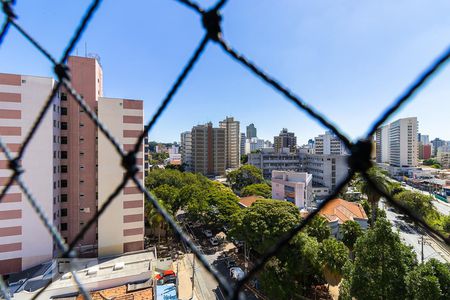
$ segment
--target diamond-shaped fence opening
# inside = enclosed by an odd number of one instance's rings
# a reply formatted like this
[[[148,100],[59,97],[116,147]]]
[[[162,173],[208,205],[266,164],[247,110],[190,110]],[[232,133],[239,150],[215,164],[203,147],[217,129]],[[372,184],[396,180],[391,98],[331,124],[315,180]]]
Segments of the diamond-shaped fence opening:
[[[17,183],[36,213],[55,241],[59,249],[59,257],[77,258],[75,247],[78,242],[104,212],[129,181],[133,182],[145,196],[146,200],[159,212],[175,234],[200,262],[215,278],[228,299],[237,299],[243,287],[264,265],[272,257],[281,251],[297,233],[301,231],[319,211],[326,204],[337,195],[340,191],[352,178],[355,172],[359,172],[388,202],[410,217],[417,223],[429,230],[432,234],[450,244],[450,239],[432,227],[402,204],[395,201],[391,195],[385,193],[367,173],[372,164],[370,159],[371,145],[370,140],[379,126],[383,123],[415,94],[450,58],[450,49],[448,49],[430,65],[374,123],[364,139],[354,142],[348,139],[334,124],[286,87],[228,44],[222,36],[220,9],[226,4],[227,0],[221,0],[212,8],[204,9],[191,0],[176,0],[201,16],[205,34],[198,46],[147,125],[132,150],[125,154],[119,144],[104,125],[100,122],[96,114],[87,104],[82,97],[71,85],[70,71],[66,63],[67,59],[79,40],[102,1],[95,0],[90,4],[63,53],[59,61],[50,55],[40,43],[27,33],[16,20],[13,0],[1,0],[5,19],[0,30],[0,44],[4,42],[9,30],[15,29],[33,45],[44,56],[53,64],[55,74],[58,80],[27,135],[18,154],[14,157],[0,138],[0,147],[9,163],[9,169],[13,172],[0,195],[0,203],[13,183]],[[351,153],[349,160],[350,173],[320,205],[296,226],[291,229],[266,251],[243,278],[233,285],[224,278],[206,259],[193,242],[172,217],[159,203],[137,178],[136,155],[139,151],[143,141],[167,107],[182,84],[201,56],[209,42],[215,43],[227,55],[282,95],[296,107],[305,112],[340,138]],[[45,215],[39,204],[21,177],[22,172],[20,161],[57,93],[62,88],[67,91],[110,142],[121,157],[125,174],[122,181],[90,220],[85,224],[71,244],[67,245],[49,217]],[[82,295],[89,300],[89,293],[85,290],[76,273],[71,273]],[[6,299],[10,299],[4,279],[0,275],[0,291]],[[51,283],[50,281],[34,298],[38,297]]]

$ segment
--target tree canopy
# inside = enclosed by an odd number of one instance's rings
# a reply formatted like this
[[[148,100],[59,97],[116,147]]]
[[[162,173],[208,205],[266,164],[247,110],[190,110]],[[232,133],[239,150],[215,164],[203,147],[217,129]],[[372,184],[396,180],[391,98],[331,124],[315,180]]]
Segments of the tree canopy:
[[[406,294],[405,278],[411,268],[415,266],[416,262],[416,256],[411,249],[402,243],[398,234],[392,231],[390,222],[384,219],[380,218],[373,227],[357,240],[354,250],[355,258],[351,281],[351,294],[358,299],[407,299]]]
[[[268,199],[272,198],[272,192],[271,188],[268,184],[264,183],[259,183],[257,184],[252,184],[247,186],[243,188],[241,192],[241,196],[251,196],[253,195],[262,197]]]
[[[252,249],[261,254],[263,253],[283,235],[299,223],[301,219],[298,208],[291,203],[286,201],[261,199],[252,204],[250,207],[244,210],[239,214],[233,235],[240,240],[245,240]]]
[[[306,227],[306,230],[307,234],[314,237],[320,242],[330,237],[331,233],[331,230],[328,224],[328,223],[327,219],[320,215],[316,215],[310,222]]]
[[[231,186],[233,190],[241,192],[240,191],[245,187],[253,184],[264,183],[264,179],[261,170],[256,167],[252,165],[242,165],[239,169],[232,171],[227,174],[227,179]]]
[[[360,225],[356,221],[348,220],[341,225],[342,237],[342,242],[351,250],[352,250],[358,238],[363,235],[363,231]]]
[[[406,286],[409,299],[420,300],[439,300],[450,299],[450,264],[446,263],[446,264],[440,262],[435,259],[432,259],[427,262],[418,266],[407,275],[406,280]]]

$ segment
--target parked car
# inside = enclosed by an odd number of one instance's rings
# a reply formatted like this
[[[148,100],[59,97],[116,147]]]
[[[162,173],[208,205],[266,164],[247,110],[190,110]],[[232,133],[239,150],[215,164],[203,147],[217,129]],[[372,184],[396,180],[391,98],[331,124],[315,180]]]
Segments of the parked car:
[[[227,268],[229,269],[233,267],[236,267],[237,266],[236,262],[232,259],[229,259],[227,262]]]
[[[211,230],[206,229],[204,230],[203,231],[204,235],[208,238],[212,237],[213,235]]]
[[[230,277],[234,280],[241,280],[245,275],[244,271],[239,267],[234,267],[230,268]]]
[[[219,240],[218,242],[217,238],[213,237],[209,239],[210,242],[212,246],[217,246],[219,244]]]

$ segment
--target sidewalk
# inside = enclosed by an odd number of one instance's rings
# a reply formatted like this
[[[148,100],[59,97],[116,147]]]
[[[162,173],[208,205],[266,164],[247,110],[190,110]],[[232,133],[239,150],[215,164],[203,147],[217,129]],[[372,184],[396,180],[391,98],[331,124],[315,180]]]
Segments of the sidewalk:
[[[173,263],[173,267],[176,272],[178,280],[178,300],[189,300],[193,298],[192,284],[191,278],[192,274],[192,269],[189,264],[186,267],[186,261],[188,255],[185,255],[182,260],[178,260]]]

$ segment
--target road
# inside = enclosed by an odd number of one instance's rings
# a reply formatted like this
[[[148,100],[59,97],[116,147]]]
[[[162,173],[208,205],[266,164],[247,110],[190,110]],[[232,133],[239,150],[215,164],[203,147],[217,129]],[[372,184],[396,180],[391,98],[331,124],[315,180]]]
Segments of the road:
[[[403,242],[408,245],[412,246],[417,256],[418,261],[421,262],[422,252],[422,235],[424,238],[424,244],[423,249],[424,257],[424,261],[434,258],[442,262],[450,262],[450,252],[442,245],[426,234],[424,230],[416,227],[407,219],[402,215],[398,213],[392,208],[386,206],[383,199],[380,203],[380,207],[386,211],[387,218],[392,224],[394,229],[398,231]]]
[[[433,197],[433,201],[432,202],[435,207],[439,213],[440,213],[447,216],[450,215],[450,203],[446,203],[442,201],[436,199],[433,195],[426,191],[423,191],[408,185],[404,186],[401,186],[404,188],[411,191],[417,192]],[[401,183],[391,178],[386,178],[391,181]]]
[[[191,227],[186,224],[185,226],[186,232],[188,232],[193,240],[201,251],[210,265],[214,266],[218,271],[229,283],[233,284],[233,280],[230,278],[229,271],[227,267],[227,261],[234,252],[235,246],[231,243],[226,241],[218,246],[212,246],[209,242],[208,238],[201,232],[201,227]],[[224,294],[215,278],[199,263],[198,258],[191,265],[195,264],[194,269],[194,283],[197,299],[202,300],[216,299],[221,300],[225,300]],[[259,299],[248,289],[243,289],[243,299],[255,300]],[[239,266],[243,269],[245,267]]]

